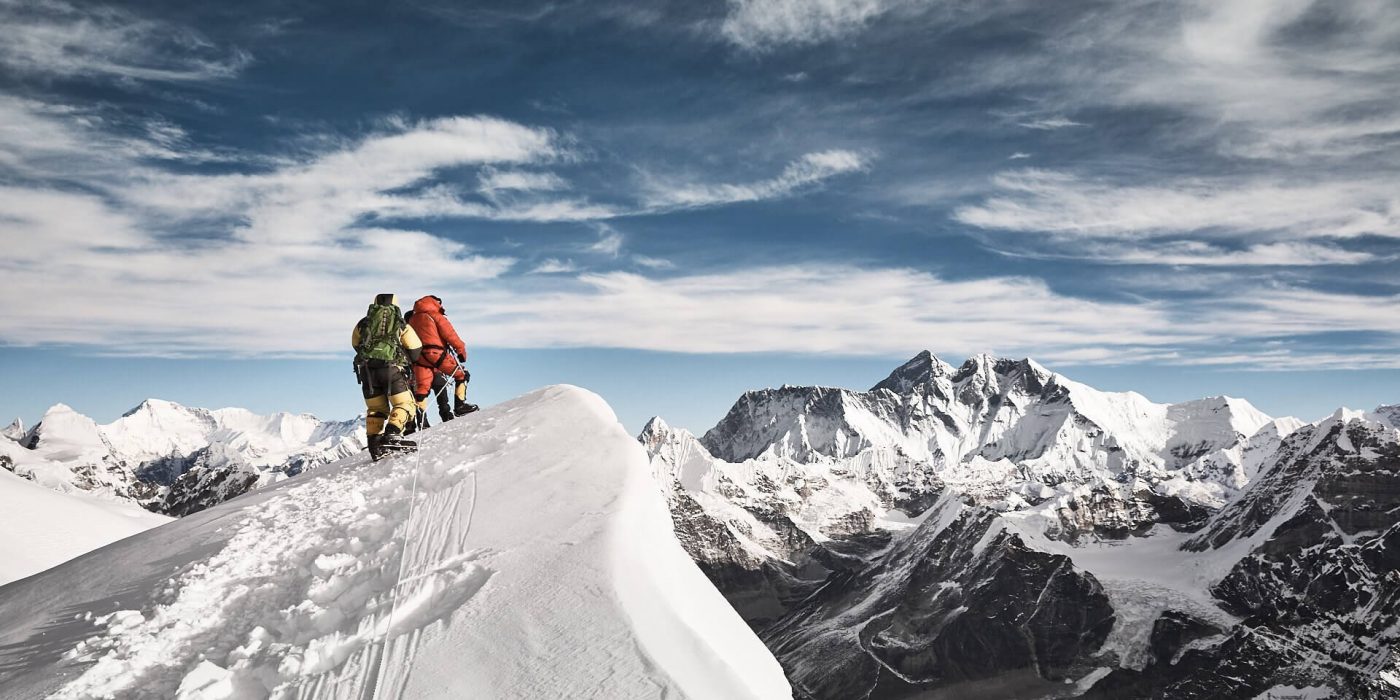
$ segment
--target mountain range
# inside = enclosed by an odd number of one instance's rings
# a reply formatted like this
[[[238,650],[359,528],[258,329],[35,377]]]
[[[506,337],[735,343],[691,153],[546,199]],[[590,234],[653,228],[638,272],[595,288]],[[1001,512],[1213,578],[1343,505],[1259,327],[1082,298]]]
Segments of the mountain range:
[[[1316,423],[1268,416],[1241,398],[1215,397],[1164,405],[1132,392],[1101,392],[1028,360],[976,356],[955,367],[924,351],[867,390],[789,386],[745,392],[716,426],[698,437],[654,417],[639,435],[652,483],[670,510],[674,538],[776,658],[797,698],[1398,698],[1400,689],[1400,406],[1338,412]],[[360,469],[364,439],[357,422],[322,422],[310,416],[196,409],[151,399],[111,424],[101,425],[59,404],[28,431],[16,422],[0,438],[0,497],[41,486],[70,495],[61,510],[87,513],[93,499],[180,517],[266,499],[257,495],[218,505],[248,491],[291,494],[287,477],[335,460],[344,474]],[[469,469],[476,453],[526,455],[508,445],[559,431],[522,417],[477,447],[455,446],[452,458]],[[161,523],[125,520],[103,540],[75,530],[61,538],[73,552]],[[586,483],[562,476],[528,482],[561,500]],[[577,449],[595,456],[616,451],[577,434]],[[548,463],[512,464],[505,469],[551,470]],[[660,609],[672,615],[686,603],[669,599]],[[504,412],[516,413],[543,400],[537,397]]]
[[[1101,392],[1027,361],[977,356],[955,368],[925,351],[867,391],[793,386],[746,392],[717,425],[700,437],[653,418],[639,436],[671,506],[677,534],[692,557],[776,654],[800,698],[933,698],[1084,697],[1246,698],[1288,691],[1308,697],[1396,697],[1400,690],[1400,450],[1400,408],[1340,412],[1316,424],[1268,416],[1242,399],[1215,397],[1174,404],[1157,404],[1138,394]]]
[[[186,515],[315,466],[363,451],[366,442],[360,421],[325,422],[306,414],[279,413],[265,416],[236,408],[212,410],[186,407],[172,402],[148,399],[116,420],[103,426],[63,404],[54,405],[29,431],[16,419],[0,441],[0,467],[49,489],[140,505],[153,512],[176,516]]]

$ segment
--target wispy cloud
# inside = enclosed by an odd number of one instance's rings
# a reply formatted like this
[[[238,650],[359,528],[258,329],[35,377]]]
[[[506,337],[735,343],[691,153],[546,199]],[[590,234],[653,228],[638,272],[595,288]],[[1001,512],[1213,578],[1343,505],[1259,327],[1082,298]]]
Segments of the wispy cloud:
[[[0,237],[8,252],[0,266],[14,295],[0,306],[0,334],[11,343],[91,343],[96,337],[107,350],[137,352],[322,353],[338,346],[330,327],[307,319],[322,314],[334,320],[341,309],[361,305],[365,287],[392,289],[403,282],[402,261],[413,260],[414,282],[443,288],[500,276],[516,262],[509,257],[480,255],[466,245],[412,228],[371,223],[393,209],[396,198],[385,193],[419,183],[441,169],[544,162],[558,154],[553,133],[491,118],[457,117],[391,125],[383,131],[279,167],[250,174],[193,176],[146,165],[120,149],[92,156],[92,145],[74,137],[65,115],[28,110],[19,130],[0,131],[0,153],[35,181],[82,178],[83,188],[28,185],[0,187]],[[208,237],[187,239],[164,234],[194,226],[209,230]],[[9,137],[47,133],[42,143],[17,144]],[[105,166],[70,169],[79,154]],[[275,327],[303,329],[280,342]]]
[[[1119,185],[1112,182],[1089,180],[1062,172],[1028,169],[1003,173],[993,179],[1000,193],[975,204],[957,208],[953,215],[958,221],[981,228],[1107,237],[1211,231],[1240,232],[1270,232],[1291,237],[1347,237],[1368,234],[1400,237],[1400,195],[1388,182],[1339,178],[1315,183],[1197,179],[1157,185]]]
[[[579,268],[570,260],[562,260],[555,258],[550,258],[543,261],[531,270],[532,274],[559,274],[576,272]]]
[[[1243,155],[1291,159],[1300,156],[1352,152],[1376,146],[1372,138],[1395,133],[1394,109],[1400,99],[1400,56],[1394,49],[1400,37],[1400,5],[1350,0],[1335,2],[1297,1],[1280,4],[1260,1],[1193,4],[1178,25],[1160,32],[1117,39],[1138,43],[1124,51],[1125,62],[1115,69],[1118,102],[1166,105],[1190,110],[1237,132],[1220,141],[1223,150]]]
[[[15,72],[34,75],[120,78],[144,81],[196,81],[232,77],[252,60],[246,52],[218,47],[190,28],[139,16],[111,6],[66,3],[60,0],[4,0],[0,2],[0,63]]]
[[[787,44],[799,45],[816,43],[856,32],[887,9],[888,3],[883,0],[729,0],[729,11],[721,26],[722,35],[733,44],[748,50],[756,51]]]
[[[1366,332],[1384,337],[1373,348],[1400,349],[1400,318],[1388,313],[1399,297],[1319,293],[1301,289],[1255,288],[1192,309],[1161,302],[1120,303],[1089,300],[1058,294],[1036,279],[1001,277],[956,281],[909,269],[873,269],[844,266],[782,266],[660,278],[621,272],[580,276],[581,287],[567,291],[495,293],[490,305],[497,313],[475,325],[487,344],[515,347],[617,347],[686,352],[804,352],[852,355],[896,355],[934,345],[956,354],[991,351],[1075,364],[1186,363],[1235,363],[1247,356],[1281,369],[1274,338],[1318,332]],[[1366,366],[1400,367],[1400,354],[1369,359]],[[1290,360],[1302,369],[1310,352],[1290,351]],[[1342,353],[1328,367],[1347,367]]]
[[[782,198],[840,175],[862,171],[868,167],[868,160],[858,153],[847,150],[830,150],[806,154],[786,166],[780,174],[770,179],[741,184],[715,183],[674,183],[652,177],[648,185],[651,193],[647,200],[647,207],[660,209],[675,208],[695,208]]]
[[[1059,349],[1094,344],[1155,346],[1170,343],[1166,310],[1156,306],[1091,302],[1058,296],[1036,280],[1015,278],[951,281],[914,270],[787,266],[742,269],[731,272],[657,279],[626,272],[584,275],[579,290],[541,295],[517,294],[493,300],[494,316],[485,342],[513,346],[590,346],[719,353],[769,351],[857,354],[900,354],[935,341],[952,352],[975,352],[981,349],[1051,355]],[[976,313],[944,313],[953,309],[977,309]]]
[[[633,255],[631,259],[636,264],[645,268],[656,270],[674,269],[677,265],[669,260],[642,255]]]
[[[1017,122],[1019,126],[1026,128],[1038,130],[1055,130],[1067,128],[1084,126],[1086,124],[1063,117],[1055,116],[1057,117],[1047,117],[1034,119],[1026,121]]]
[[[614,257],[619,257],[625,239],[622,233],[606,223],[598,222],[593,225],[598,234],[598,239],[587,247],[588,252]]]
[[[495,193],[505,191],[556,191],[569,189],[568,183],[555,173],[512,170],[503,170],[487,169],[482,172],[479,178],[481,192],[486,193]]]
[[[1263,243],[1239,248],[1228,248],[1201,241],[1169,241],[1158,243],[1125,243],[1118,241],[1084,241],[1068,250],[1046,253],[1024,250],[999,250],[1008,256],[1050,259],[1076,259],[1110,263],[1138,265],[1165,265],[1183,267],[1309,267],[1335,265],[1355,265],[1379,261],[1381,256],[1369,252],[1345,250],[1334,245],[1304,242]]]

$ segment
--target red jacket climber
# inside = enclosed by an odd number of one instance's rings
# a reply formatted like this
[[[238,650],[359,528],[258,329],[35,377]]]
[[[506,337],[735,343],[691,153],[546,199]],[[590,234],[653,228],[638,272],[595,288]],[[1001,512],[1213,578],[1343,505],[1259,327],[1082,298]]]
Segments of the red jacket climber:
[[[465,344],[447,317],[439,296],[428,295],[417,300],[408,321],[422,343],[422,351],[413,367],[413,392],[421,407],[432,390],[435,376],[439,373],[456,380],[453,414],[459,416],[475,411],[479,407],[465,402],[467,385],[471,375],[459,364],[468,357]]]

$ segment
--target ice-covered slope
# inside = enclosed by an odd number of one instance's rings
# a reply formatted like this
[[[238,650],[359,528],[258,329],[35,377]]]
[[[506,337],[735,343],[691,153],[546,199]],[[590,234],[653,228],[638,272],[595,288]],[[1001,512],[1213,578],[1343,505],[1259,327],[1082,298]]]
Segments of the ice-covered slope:
[[[550,387],[423,433],[421,460],[406,456],[371,464],[363,455],[348,458],[99,550],[40,575],[0,589],[0,688],[18,697],[234,697],[367,698],[484,698],[608,697],[782,698],[791,692],[775,660],[688,558],[674,537],[664,501],[650,477],[646,455],[597,396],[573,387]]]
[[[170,518],[148,512],[135,506],[102,501],[78,495],[63,494],[36,485],[0,469],[0,540],[0,585],[32,575],[109,543],[168,522]],[[7,448],[0,444],[0,456]]]
[[[49,409],[33,428],[15,440],[29,452],[13,455],[10,470],[45,487],[64,492],[83,492],[106,499],[136,503],[161,513],[183,516],[313,466],[353,454],[364,448],[363,430],[357,421],[326,422],[309,415],[281,413],[265,416],[235,408],[212,410],[188,407],[150,398],[110,424],[101,425],[61,403]]]

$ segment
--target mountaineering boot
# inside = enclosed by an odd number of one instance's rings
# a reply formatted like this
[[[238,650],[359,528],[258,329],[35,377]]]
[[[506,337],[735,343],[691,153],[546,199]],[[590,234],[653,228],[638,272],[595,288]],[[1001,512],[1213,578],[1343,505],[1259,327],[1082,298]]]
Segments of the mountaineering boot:
[[[401,430],[392,424],[386,425],[384,434],[381,437],[381,447],[385,453],[408,452],[416,451],[417,443],[404,437]]]
[[[397,434],[391,435],[386,434],[383,439],[382,446],[383,455],[389,455],[401,453],[411,453],[416,451],[417,447],[417,443],[402,436]]]
[[[479,406],[459,400],[455,402],[454,411],[455,416],[463,416],[479,410]]]
[[[383,439],[382,435],[368,435],[368,450],[373,461],[378,461],[384,454],[384,449],[382,445]]]

